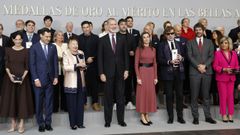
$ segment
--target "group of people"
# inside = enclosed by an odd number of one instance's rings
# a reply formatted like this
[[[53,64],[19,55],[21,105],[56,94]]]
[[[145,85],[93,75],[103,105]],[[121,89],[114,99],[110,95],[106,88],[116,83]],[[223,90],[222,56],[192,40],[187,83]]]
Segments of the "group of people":
[[[223,122],[234,122],[233,118],[234,110],[234,88],[240,89],[239,63],[240,57],[240,18],[238,21],[238,27],[230,31],[229,36],[225,36],[224,29],[211,31],[207,29],[207,19],[202,18],[196,23],[192,30],[189,18],[183,18],[180,24],[172,25],[171,21],[166,21],[163,26],[164,30],[160,38],[154,32],[155,24],[149,21],[144,27],[142,34],[137,30],[133,28],[133,17],[129,16],[118,21],[114,18],[110,18],[103,22],[102,27],[102,32],[98,35],[92,33],[93,25],[91,21],[82,21],[81,26],[83,33],[79,35],[73,33],[73,23],[69,21],[66,25],[66,33],[52,28],[53,20],[51,16],[45,16],[43,20],[46,26],[35,33],[35,23],[32,19],[25,22],[17,19],[16,23],[17,31],[13,33],[8,37],[3,34],[3,25],[0,23],[0,74],[1,102],[0,117],[4,117],[11,118],[11,126],[8,132],[13,132],[17,130],[21,133],[25,132],[24,123],[24,119],[32,118],[35,113],[39,132],[52,131],[52,113],[61,110],[68,112],[71,129],[84,128],[84,109],[87,103],[87,95],[92,96],[92,106],[93,110],[98,111],[102,110],[98,98],[100,89],[103,89],[104,99],[104,110],[105,128],[111,127],[113,107],[116,103],[117,120],[119,125],[123,127],[128,126],[124,119],[125,106],[132,108],[136,105],[136,111],[140,113],[140,121],[144,126],[149,126],[154,123],[150,119],[149,114],[157,111],[157,93],[159,88],[162,87],[166,96],[166,105],[168,116],[167,124],[172,124],[174,119],[174,103],[176,103],[177,121],[182,124],[186,123],[183,117],[184,99],[184,91],[189,91],[191,99],[191,107],[193,119],[193,124],[199,124],[198,101],[200,96],[202,101],[205,118],[205,121],[212,124],[217,124],[210,114],[210,90],[218,91],[220,108],[220,112]],[[176,100],[174,100],[174,92],[176,95]]]

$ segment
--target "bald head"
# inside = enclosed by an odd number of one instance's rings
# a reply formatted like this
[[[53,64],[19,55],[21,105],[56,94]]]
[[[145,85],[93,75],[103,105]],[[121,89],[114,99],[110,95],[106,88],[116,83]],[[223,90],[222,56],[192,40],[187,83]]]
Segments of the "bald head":
[[[66,25],[66,31],[68,32],[72,32],[73,30],[73,23],[71,22],[67,22]]]
[[[219,26],[215,28],[217,29],[216,30],[220,31],[222,34],[223,36],[225,32],[225,28],[223,26]]]

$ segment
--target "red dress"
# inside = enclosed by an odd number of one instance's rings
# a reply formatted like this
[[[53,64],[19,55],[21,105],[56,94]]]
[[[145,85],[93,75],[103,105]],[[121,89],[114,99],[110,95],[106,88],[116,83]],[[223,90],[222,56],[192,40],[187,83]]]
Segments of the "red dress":
[[[144,49],[137,48],[135,58],[135,68],[136,74],[138,79],[141,79],[142,83],[142,85],[137,84],[136,97],[136,111],[142,113],[156,112],[157,111],[156,96],[154,81],[154,79],[157,79],[157,71],[156,56],[156,52],[155,48],[148,47],[142,48]],[[150,64],[148,63],[153,63],[153,66],[151,67],[140,67],[139,65],[140,63],[144,63]]]
[[[187,30],[187,32],[186,34],[184,30],[182,27],[182,32],[181,37],[188,39],[186,40],[191,40],[195,38],[195,33],[192,28],[189,27]]]

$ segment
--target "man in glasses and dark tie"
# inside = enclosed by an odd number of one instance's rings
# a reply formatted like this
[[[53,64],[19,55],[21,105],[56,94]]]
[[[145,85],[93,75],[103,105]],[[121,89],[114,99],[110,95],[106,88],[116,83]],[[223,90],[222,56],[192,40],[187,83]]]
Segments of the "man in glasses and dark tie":
[[[160,73],[160,77],[158,77],[164,81],[164,90],[166,94],[166,105],[169,118],[167,123],[172,125],[174,118],[173,106],[174,102],[174,91],[175,89],[176,97],[176,101],[177,121],[182,124],[186,123],[185,122],[183,118],[183,80],[185,79],[184,72],[184,63],[183,65],[185,55],[183,51],[182,47],[179,42],[174,40],[175,38],[175,34],[174,29],[171,25],[164,30],[164,34],[166,38],[167,39],[162,42],[161,42],[158,48],[158,60],[160,67],[159,69]]]

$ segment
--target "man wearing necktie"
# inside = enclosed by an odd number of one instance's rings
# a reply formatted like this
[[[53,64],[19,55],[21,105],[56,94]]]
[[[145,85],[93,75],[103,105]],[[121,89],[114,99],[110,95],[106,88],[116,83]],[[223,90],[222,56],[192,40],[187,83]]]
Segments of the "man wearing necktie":
[[[26,30],[27,31],[23,32],[23,46],[28,49],[34,44],[38,42],[39,42],[40,38],[38,34],[34,32],[35,30],[35,22],[32,20],[27,20],[25,24],[26,26]]]
[[[78,36],[77,35],[73,33],[73,23],[71,22],[67,22],[65,28],[66,28],[66,32],[64,34],[64,42],[67,43],[70,37],[78,38]]]
[[[53,85],[56,85],[58,82],[58,60],[57,51],[55,45],[54,45],[50,43],[51,37],[51,32],[48,28],[44,28],[39,31],[41,37],[40,41],[33,45],[30,49],[30,57],[29,64],[34,88],[36,107],[36,115],[37,123],[39,126],[39,132],[43,132],[46,130],[51,131],[53,130],[51,126],[52,121],[53,103]],[[45,118],[42,116],[45,115]]]
[[[175,89],[176,97],[176,101],[177,121],[182,124],[186,123],[185,122],[183,118],[183,80],[185,79],[184,72],[184,63],[183,65],[185,55],[183,51],[182,47],[179,42],[174,40],[175,38],[174,28],[172,26],[168,26],[164,31],[165,40],[162,42],[160,44],[157,51],[158,51],[158,60],[160,67],[159,69],[160,73],[159,72],[160,77],[159,78],[164,81],[164,90],[166,94],[166,106],[169,118],[168,119],[168,124],[172,124],[174,119],[173,105],[174,103],[174,91]]]
[[[199,124],[198,101],[197,103],[198,97],[200,91],[202,93],[203,101],[203,108],[205,116],[205,121],[209,123],[214,124],[216,123],[216,121],[212,119],[210,111],[210,104],[209,93],[211,84],[211,80],[213,72],[212,69],[212,65],[214,54],[214,46],[212,43],[212,41],[203,37],[204,27],[202,24],[198,23],[194,26],[194,30],[197,37],[192,40],[190,40],[187,44],[187,52],[190,64],[189,65],[190,88],[191,90],[191,107],[192,113],[194,120],[193,119],[193,124]]]
[[[128,125],[124,122],[124,110],[125,106],[124,87],[124,80],[127,79],[128,75],[128,51],[127,46],[124,39],[123,38],[119,33],[115,33],[117,32],[117,23],[115,19],[113,18],[109,18],[107,22],[108,23],[109,33],[101,38],[100,41],[98,49],[98,69],[100,77],[100,79],[104,84],[104,111],[105,123],[105,127],[110,127],[110,126],[112,120],[113,102],[115,99],[117,106],[117,116],[118,124],[124,127]]]

